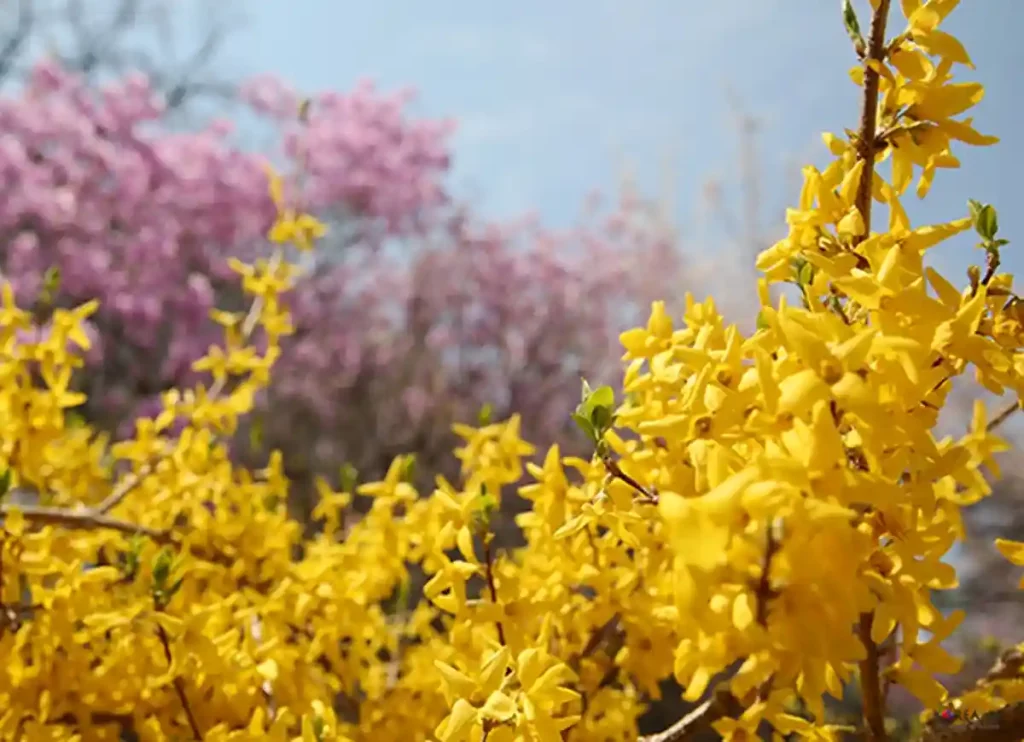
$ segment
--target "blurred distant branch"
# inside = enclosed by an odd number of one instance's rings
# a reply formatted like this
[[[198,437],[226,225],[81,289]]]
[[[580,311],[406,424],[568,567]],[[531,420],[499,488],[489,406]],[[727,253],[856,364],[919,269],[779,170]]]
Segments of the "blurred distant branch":
[[[12,29],[5,30],[0,48],[0,80],[4,79],[9,74],[12,67],[28,42],[33,28],[34,17],[32,0],[16,0],[4,10],[4,23],[5,27],[8,21],[7,14],[12,13],[12,7],[16,6],[15,16]]]
[[[222,102],[233,100],[237,85],[218,68],[217,57],[229,33],[242,20],[227,10],[232,3],[221,0],[196,0],[192,3],[195,13],[188,13],[184,3],[166,0],[9,0],[0,14],[0,84],[16,82],[27,73],[38,54],[50,54],[66,68],[77,72],[92,80],[137,72],[145,74],[155,89],[164,95],[168,110],[179,110],[199,99],[212,99]],[[178,26],[191,15],[196,16],[202,32],[191,46],[179,45]]]
[[[744,255],[756,256],[765,246],[761,228],[762,196],[760,184],[761,169],[758,160],[757,135],[760,124],[759,119],[747,112],[736,93],[727,86],[726,92],[732,119],[738,133],[738,174],[741,194],[739,210],[732,209],[724,200],[721,185],[713,180],[705,186],[705,198],[710,211],[724,229],[728,237],[740,244]]]
[[[938,592],[935,596],[935,603],[944,608],[960,608],[1019,603],[1024,602],[1024,591],[1013,589],[988,589],[971,584],[955,590]]]

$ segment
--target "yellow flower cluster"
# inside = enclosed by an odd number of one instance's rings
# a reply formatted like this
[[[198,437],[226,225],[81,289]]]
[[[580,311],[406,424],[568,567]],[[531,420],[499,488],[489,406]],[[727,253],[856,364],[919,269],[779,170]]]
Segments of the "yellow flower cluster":
[[[1024,330],[1010,275],[1000,273],[995,209],[972,202],[970,217],[913,229],[899,200],[918,173],[918,195],[926,194],[937,169],[958,166],[950,144],[991,144],[960,116],[982,97],[979,84],[951,82],[953,66],[971,64],[961,44],[939,28],[956,0],[902,0],[908,27],[892,39],[884,38],[890,0],[876,0],[867,40],[847,3],[846,26],[863,61],[851,75],[863,90],[865,111],[859,132],[825,138],[836,160],[822,171],[807,167],[798,208],[788,211],[789,234],[759,257],[761,312],[751,337],[724,323],[712,301],[688,301],[681,327],[656,302],[647,325],[622,334],[627,362],[620,405],[609,388],[588,388],[574,417],[596,445],[592,459],[565,457],[554,446],[537,462],[516,418],[476,428],[458,424],[462,477],[422,497],[409,483],[413,460],[400,456],[380,483],[318,482],[317,533],[310,538],[287,514],[288,483],[278,454],[259,472],[234,465],[226,442],[267,382],[291,322],[280,300],[298,270],[281,257],[234,266],[253,302],[248,314],[213,313],[226,339],[195,364],[212,383],[166,394],[162,413],[139,423],[133,439],[112,445],[64,414],[83,400],[71,387],[91,304],[56,315],[46,338],[27,336],[31,321],[5,287],[0,315],[0,457],[6,487],[32,487],[40,502],[3,504],[0,561],[0,740],[16,740],[155,740],[438,740],[442,742],[545,742],[637,739],[637,720],[672,675],[694,703],[716,692],[699,710],[724,739],[752,740],[765,723],[781,735],[834,739],[824,701],[858,678],[868,736],[885,738],[884,686],[901,684],[933,710],[949,701],[936,675],[956,672],[960,663],[941,646],[963,617],[935,609],[931,591],[956,587],[957,575],[943,557],[963,532],[961,509],[991,492],[981,471],[1005,445],[992,435],[981,403],[964,437],[936,439],[934,431],[953,379],[971,367],[986,389],[1018,395],[1024,386]],[[930,247],[974,227],[987,257],[962,291],[924,262]],[[307,248],[324,226],[285,204],[281,182],[272,174],[271,191],[281,213],[271,240]],[[498,552],[491,522],[525,472],[533,481],[519,488],[522,547]],[[983,686],[954,703],[985,713],[1023,701],[1019,683],[1002,679]],[[801,306],[769,296],[779,282],[796,283]],[[886,231],[871,230],[873,201],[889,211]],[[999,544],[1010,560],[1024,565],[1024,544]],[[689,717],[662,739],[684,739]],[[896,659],[882,667],[881,646],[892,645]]]

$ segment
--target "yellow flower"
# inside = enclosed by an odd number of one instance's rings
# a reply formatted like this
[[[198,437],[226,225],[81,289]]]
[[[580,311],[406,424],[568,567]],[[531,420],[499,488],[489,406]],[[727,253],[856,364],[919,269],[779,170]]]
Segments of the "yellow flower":
[[[298,214],[293,211],[287,210],[279,214],[269,232],[268,237],[272,242],[279,244],[292,244],[302,251],[308,251],[312,249],[316,240],[324,236],[327,230],[325,225],[315,218],[307,214]]]

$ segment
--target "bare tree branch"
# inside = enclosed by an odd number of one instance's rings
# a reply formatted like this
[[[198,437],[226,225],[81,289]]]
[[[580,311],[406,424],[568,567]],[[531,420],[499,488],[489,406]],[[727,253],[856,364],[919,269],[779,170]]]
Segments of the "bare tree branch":
[[[132,71],[145,73],[154,88],[165,96],[167,109],[176,113],[194,101],[211,99],[220,103],[234,101],[237,88],[236,80],[224,75],[217,57],[228,35],[243,20],[222,0],[194,0],[195,14],[206,28],[196,46],[178,48],[175,26],[187,15],[179,4],[172,9],[165,0],[108,0],[105,4],[86,0],[6,0],[18,6],[17,20],[9,22],[10,30],[0,42],[0,82],[18,80],[28,71],[30,50],[41,42],[49,53],[67,69],[80,73],[93,83]]]
[[[34,22],[32,0],[15,0],[18,6],[17,19],[14,27],[9,34],[0,49],[0,81],[8,76],[16,60],[29,40]]]
[[[712,725],[720,719],[738,716],[743,711],[743,707],[735,697],[724,687],[716,690],[713,696],[668,728],[660,732],[642,737],[638,742],[680,742],[712,729]]]

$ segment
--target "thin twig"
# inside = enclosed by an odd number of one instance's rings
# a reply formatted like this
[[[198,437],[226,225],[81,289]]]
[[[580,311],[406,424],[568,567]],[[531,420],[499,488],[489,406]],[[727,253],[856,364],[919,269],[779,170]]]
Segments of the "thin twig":
[[[657,493],[649,489],[641,484],[631,476],[624,472],[615,460],[609,456],[604,456],[602,461],[610,474],[635,490],[642,497],[644,502],[651,504],[656,504],[660,501]]]
[[[0,505],[0,518],[6,518],[14,511],[19,511],[27,521],[40,525],[53,525],[72,530],[111,530],[131,535],[144,535],[161,544],[167,545],[175,542],[175,536],[170,531],[160,531],[139,524],[121,520],[91,510],[68,510],[54,507],[25,505],[21,506],[7,505]]]
[[[151,465],[145,464],[136,472],[128,474],[120,481],[118,485],[95,509],[97,514],[104,514],[109,512],[122,502],[143,480],[152,470]]]
[[[91,531],[100,530],[110,530],[129,535],[140,535],[148,537],[158,544],[180,549],[184,546],[182,535],[171,530],[160,530],[97,513],[93,510],[70,510],[46,506],[20,505],[0,505],[0,523],[14,511],[19,511],[27,521],[37,525],[53,525],[69,530]],[[228,567],[235,562],[235,558],[215,547],[193,547],[191,551],[202,559]]]
[[[710,699],[702,703],[693,710],[671,726],[660,732],[640,737],[638,742],[680,742],[712,729],[712,725],[717,721],[724,718],[737,716],[742,713],[743,707],[735,697],[726,689],[720,688],[714,692]]]
[[[571,669],[578,670],[582,660],[591,656],[612,636],[619,631],[621,622],[619,614],[615,614],[606,622],[592,631],[587,642],[581,651],[572,655],[568,663]]]
[[[483,544],[485,559],[486,580],[490,596],[491,602],[496,606],[500,608],[500,604],[498,600],[493,568],[493,555],[491,547],[492,534],[486,533],[483,538]],[[503,624],[499,619],[496,624],[499,641],[502,645],[506,645],[506,639]]]
[[[1000,411],[986,426],[986,432],[991,432],[1000,426],[1016,412],[1021,406],[1019,401],[1016,401]]]
[[[756,612],[756,622],[764,628],[767,628],[769,602],[778,595],[771,585],[770,571],[772,562],[779,550],[780,545],[775,536],[773,525],[769,524],[767,531],[765,551],[762,564],[762,568],[756,592],[757,603]]]
[[[148,463],[140,467],[139,471],[125,476],[111,494],[100,503],[95,509],[97,513],[104,514],[109,512],[123,501],[152,471],[152,464]],[[242,323],[240,335],[243,343],[248,342],[255,330],[264,307],[264,298],[262,295],[255,297]],[[208,400],[214,401],[224,392],[227,385],[228,377],[222,376],[214,381],[207,394]],[[279,249],[272,254],[267,270],[272,274],[277,271],[283,261],[283,252]]]
[[[176,675],[173,680],[173,686],[186,715],[191,730],[195,739],[200,740],[204,739],[185,692],[185,688],[180,676]],[[157,630],[164,652],[164,654],[169,666],[173,665],[173,659],[169,639],[165,630],[162,625],[158,624]]]

